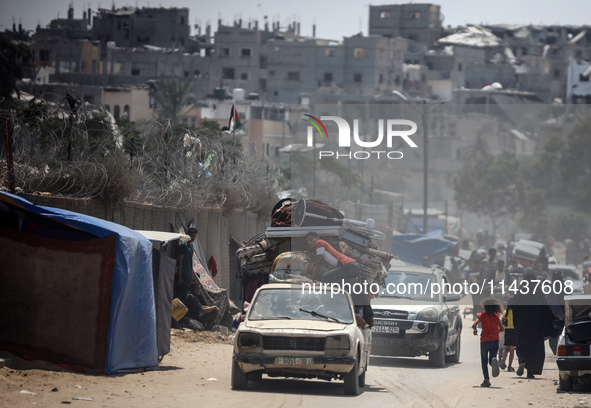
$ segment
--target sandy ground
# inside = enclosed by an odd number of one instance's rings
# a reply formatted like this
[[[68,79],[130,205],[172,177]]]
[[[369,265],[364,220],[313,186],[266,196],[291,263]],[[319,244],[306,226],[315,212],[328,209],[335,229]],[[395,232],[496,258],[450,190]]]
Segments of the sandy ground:
[[[426,358],[409,359],[372,357],[367,377],[367,386],[359,397],[343,396],[342,383],[305,380],[264,379],[258,383],[250,382],[248,390],[235,392],[230,389],[231,338],[217,333],[196,333],[173,330],[171,353],[164,358],[158,370],[131,374],[110,376],[73,373],[43,362],[27,362],[16,358],[11,367],[0,368],[0,407],[54,407],[66,405],[85,407],[187,407],[191,406],[228,407],[278,406],[287,407],[356,407],[364,406],[381,407],[481,407],[485,406],[510,407],[591,407],[591,395],[588,389],[569,393],[558,393],[556,382],[558,374],[554,357],[548,352],[543,375],[533,381],[504,372],[493,380],[491,388],[483,389],[478,386],[482,380],[479,363],[478,340],[466,329],[462,336],[462,362],[439,369],[430,368]],[[470,322],[466,320],[463,327],[468,327]]]

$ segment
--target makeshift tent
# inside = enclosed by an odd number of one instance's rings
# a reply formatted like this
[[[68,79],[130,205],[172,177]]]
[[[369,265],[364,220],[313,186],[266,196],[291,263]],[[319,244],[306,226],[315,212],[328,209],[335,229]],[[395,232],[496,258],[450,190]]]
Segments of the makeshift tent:
[[[391,252],[401,260],[409,264],[421,266],[424,260],[429,266],[444,258],[445,255],[451,255],[452,249],[458,243],[446,239],[420,234],[394,234],[392,237],[392,247]]]
[[[153,243],[152,260],[156,315],[157,339],[158,354],[160,358],[170,352],[171,323],[173,292],[174,280],[176,264],[175,249],[179,242],[186,242],[191,238],[187,235],[178,233],[172,233],[157,231],[136,230]]]
[[[114,223],[69,211],[54,208],[37,206],[18,196],[0,192],[0,304],[0,348],[14,353],[59,364],[73,365],[92,371],[102,371],[108,374],[157,366],[158,362],[154,292],[152,269],[152,243],[135,231]]]

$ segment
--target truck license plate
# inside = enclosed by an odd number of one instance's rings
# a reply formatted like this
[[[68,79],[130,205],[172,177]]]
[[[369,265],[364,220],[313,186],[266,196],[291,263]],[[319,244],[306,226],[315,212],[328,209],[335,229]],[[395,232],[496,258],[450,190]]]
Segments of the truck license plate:
[[[301,358],[281,357],[276,357],[275,360],[275,364],[288,365],[310,365],[314,364],[313,358]]]

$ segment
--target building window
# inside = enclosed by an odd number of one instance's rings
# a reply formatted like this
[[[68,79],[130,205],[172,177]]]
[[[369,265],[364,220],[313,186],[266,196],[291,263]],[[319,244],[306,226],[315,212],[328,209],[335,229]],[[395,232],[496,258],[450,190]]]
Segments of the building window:
[[[381,11],[380,14],[380,19],[388,19],[392,17],[391,12],[391,11],[387,10],[389,11]]]
[[[235,77],[235,69],[233,68],[223,68],[222,71],[222,78],[225,79],[229,79],[233,80]]]
[[[42,61],[49,61],[50,59],[50,54],[49,50],[40,50],[39,53],[39,60]]]
[[[329,57],[333,57],[334,55],[334,48],[330,47],[331,48],[326,48],[325,51],[325,56]]]
[[[410,17],[413,20],[417,20],[421,18],[420,13],[421,12],[411,12]]]
[[[329,72],[325,73],[324,74],[324,81],[325,83],[329,83],[333,81],[333,73]]]
[[[180,25],[184,25],[185,24],[185,20],[184,16],[180,16]]]
[[[150,36],[148,35],[142,34],[138,34],[136,37],[138,43],[143,44],[149,44],[150,42]]]
[[[218,50],[218,55],[221,56],[230,56],[230,48],[228,47],[221,46]]]
[[[579,76],[579,81],[582,82],[589,82],[589,79],[591,75],[583,75],[583,73],[582,72]]]
[[[110,111],[110,105],[106,104],[108,105],[105,105],[105,110],[110,113],[111,109]]]
[[[554,70],[553,73],[554,79],[559,79],[560,77],[560,70]]]
[[[378,82],[381,84],[384,82],[383,75],[384,74],[379,74],[379,78]]]
[[[240,79],[244,81],[248,80],[248,73],[244,72],[243,71],[240,75]]]
[[[140,69],[136,68],[132,68],[131,73],[131,75],[139,76],[140,74]]]
[[[362,74],[360,73],[355,73],[353,76],[353,82],[356,83],[361,83],[362,81]]]
[[[130,109],[129,105],[125,105],[123,111],[123,118],[128,119],[130,118]]]
[[[114,118],[115,120],[119,120],[120,118],[120,109],[119,105],[115,105],[114,108]]]
[[[462,63],[458,63],[457,71],[458,69],[458,71],[462,71],[463,67]]]
[[[355,48],[354,51],[354,57],[357,58],[361,58],[366,57],[366,50],[363,48]]]
[[[240,56],[244,57],[248,57],[252,56],[252,49],[250,48],[241,48],[240,55]]]
[[[290,81],[300,81],[300,73],[298,72],[288,72],[287,76],[287,80]]]

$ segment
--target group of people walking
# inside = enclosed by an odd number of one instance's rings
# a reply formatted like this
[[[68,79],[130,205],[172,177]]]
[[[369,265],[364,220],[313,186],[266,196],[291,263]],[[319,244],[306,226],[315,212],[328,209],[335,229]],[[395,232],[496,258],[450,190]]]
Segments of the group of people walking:
[[[472,325],[474,335],[478,335],[477,325],[481,326],[480,336],[481,348],[481,362],[484,380],[480,386],[485,387],[490,387],[489,364],[492,368],[492,376],[497,377],[501,369],[505,369],[509,372],[514,372],[520,377],[527,371],[527,378],[533,379],[542,373],[545,357],[545,339],[557,336],[558,329],[555,325],[555,320],[560,319],[560,313],[555,313],[542,293],[532,291],[533,285],[526,283],[538,279],[534,273],[528,272],[523,276],[521,288],[508,302],[504,311],[500,300],[493,298],[484,299],[481,303],[484,311],[477,314],[477,318]],[[519,362],[517,369],[513,367],[515,351]],[[499,333],[504,333],[504,341],[501,346]],[[563,304],[554,304],[554,309],[564,308]],[[507,366],[507,356],[509,361]]]

